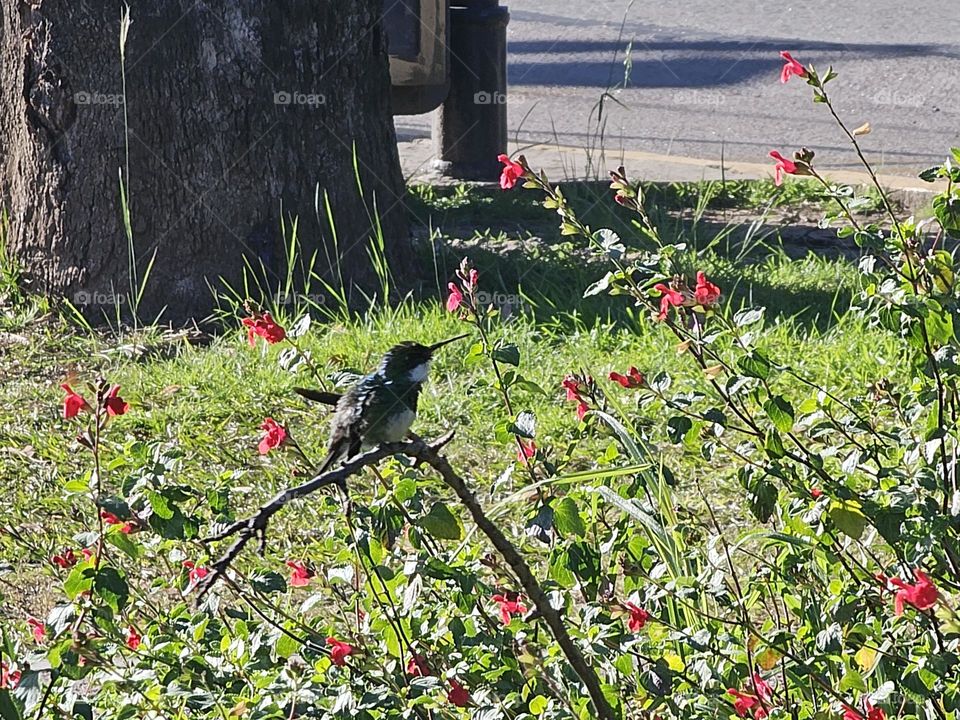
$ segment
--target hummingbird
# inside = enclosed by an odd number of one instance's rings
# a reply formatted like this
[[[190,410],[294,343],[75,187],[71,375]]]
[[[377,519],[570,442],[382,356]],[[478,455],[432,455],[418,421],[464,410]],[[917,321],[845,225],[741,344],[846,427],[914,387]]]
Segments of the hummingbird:
[[[403,441],[416,418],[418,398],[423,384],[428,376],[431,359],[437,350],[450,343],[465,338],[464,334],[430,345],[409,341],[402,342],[388,350],[375,370],[362,378],[343,395],[302,388],[294,388],[295,392],[308,399],[335,406],[327,455],[318,472],[322,474],[330,469],[338,462],[350,459],[361,451],[362,447]]]

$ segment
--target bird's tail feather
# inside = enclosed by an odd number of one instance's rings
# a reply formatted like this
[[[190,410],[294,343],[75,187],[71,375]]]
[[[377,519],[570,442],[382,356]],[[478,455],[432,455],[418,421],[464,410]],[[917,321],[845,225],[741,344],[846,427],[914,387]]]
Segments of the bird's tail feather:
[[[342,396],[337,393],[306,388],[299,387],[295,387],[294,390],[297,394],[306,399],[328,405],[336,406]]]

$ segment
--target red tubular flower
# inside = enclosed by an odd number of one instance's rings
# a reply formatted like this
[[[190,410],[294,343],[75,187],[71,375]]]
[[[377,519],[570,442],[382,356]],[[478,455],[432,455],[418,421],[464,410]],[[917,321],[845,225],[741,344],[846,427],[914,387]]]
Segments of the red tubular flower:
[[[19,670],[11,670],[9,665],[5,662],[0,662],[0,689],[13,690],[17,688],[21,679],[22,675]]]
[[[727,693],[735,698],[733,702],[735,711],[739,717],[746,717],[751,709],[759,703],[755,696],[748,694],[732,688],[728,688]]]
[[[455,679],[450,679],[451,689],[447,695],[448,702],[458,707],[466,707],[470,702],[470,692],[465,688]]]
[[[125,414],[128,410],[129,406],[119,395],[120,385],[113,385],[110,389],[104,399],[104,405],[105,405],[109,416],[116,416]]]
[[[39,643],[43,642],[46,636],[46,628],[45,623],[32,617],[27,619],[27,623],[31,630],[35,641]]]
[[[188,570],[188,577],[190,585],[194,585],[198,584],[208,575],[209,571],[207,568],[199,565],[192,561],[185,561],[181,564]]]
[[[611,372],[608,377],[611,381],[615,382],[628,389],[633,389],[641,387],[645,384],[645,376],[635,367],[631,366],[626,376],[616,372]]]
[[[446,304],[446,308],[448,312],[454,312],[459,308],[463,301],[463,294],[456,284],[452,283],[447,284],[450,292]]]
[[[268,453],[272,450],[282,446],[288,438],[288,434],[285,428],[272,419],[268,417],[263,422],[259,428],[267,432],[259,443],[258,448],[260,454],[264,455]]]
[[[517,460],[526,465],[530,458],[535,456],[537,448],[536,443],[532,440],[528,441],[520,438],[517,453]]]
[[[311,579],[314,575],[313,571],[308,568],[302,561],[287,561],[286,564],[292,570],[291,574],[290,585],[294,587],[303,587],[309,585]]]
[[[769,152],[769,156],[777,161],[775,168],[775,185],[780,186],[783,181],[783,174],[796,174],[797,167],[795,162],[784,157],[777,151],[774,150]]]
[[[566,375],[561,384],[566,391],[566,400],[571,401],[578,401],[580,398],[580,393],[582,386],[578,380],[572,375]]]
[[[780,56],[786,62],[782,69],[780,79],[781,83],[786,83],[792,76],[807,77],[807,71],[805,67],[793,58],[789,52],[785,51],[781,51]]]
[[[511,616],[515,614],[523,615],[527,612],[527,608],[520,600],[519,595],[509,592],[507,596],[500,594],[495,595],[491,598],[498,606],[501,619],[504,626],[508,626],[511,621]]]
[[[354,653],[354,649],[350,644],[340,641],[333,637],[327,637],[326,642],[331,648],[330,656],[332,661],[335,665],[342,666],[346,664],[346,657]]]
[[[51,557],[51,563],[58,566],[63,569],[68,569],[74,566],[78,562],[78,558],[72,549],[67,548],[62,553]]]
[[[419,654],[414,654],[409,660],[406,669],[406,673],[413,677],[426,677],[432,674],[424,656]]]
[[[590,409],[589,405],[583,401],[579,401],[576,409],[578,420],[582,422],[586,414]]]
[[[627,602],[623,605],[628,611],[630,615],[628,622],[628,627],[631,632],[637,632],[642,629],[650,617],[650,613],[631,602]]]
[[[276,323],[269,312],[261,314],[255,314],[251,317],[242,318],[242,324],[247,328],[249,345],[254,346],[256,342],[256,337],[261,337],[269,344],[274,344],[280,342],[286,338],[286,333],[283,327]]]
[[[844,705],[844,720],[886,720],[886,716],[885,712],[882,708],[876,707],[864,696],[863,703],[865,713],[859,711],[848,705]]]
[[[63,418],[70,419],[76,416],[82,411],[89,411],[91,408],[85,399],[74,391],[69,384],[66,383],[59,385],[67,394],[63,402]]]
[[[659,283],[653,288],[662,294],[660,302],[660,312],[658,316],[658,321],[664,321],[667,317],[671,306],[678,307],[683,305],[684,301],[683,295],[678,291],[671,288],[663,283]]]
[[[130,649],[136,651],[142,642],[142,637],[132,625],[127,628],[126,646]]]
[[[125,523],[118,516],[111,512],[106,510],[101,510],[100,515],[105,524],[110,525],[118,525]]]
[[[525,173],[523,166],[513,161],[506,154],[500,154],[497,159],[504,165],[500,179],[500,187],[505,190],[512,189]]]
[[[771,702],[773,697],[773,693],[771,688],[764,680],[760,674],[754,673],[752,677],[753,681],[754,687],[760,699],[765,702]]]
[[[823,495],[823,491],[818,487],[810,488],[810,494],[813,499],[819,499]]]
[[[696,303],[706,308],[715,305],[718,301],[721,295],[719,287],[715,285],[708,280],[703,272],[699,271],[696,274],[696,285],[694,295]]]
[[[904,605],[908,604],[921,611],[929,609],[935,605],[939,598],[939,593],[937,588],[923,572],[917,568],[913,571],[917,582],[913,585],[906,583],[898,578],[890,578],[890,583],[899,589],[895,596],[895,613],[898,617],[903,614]]]

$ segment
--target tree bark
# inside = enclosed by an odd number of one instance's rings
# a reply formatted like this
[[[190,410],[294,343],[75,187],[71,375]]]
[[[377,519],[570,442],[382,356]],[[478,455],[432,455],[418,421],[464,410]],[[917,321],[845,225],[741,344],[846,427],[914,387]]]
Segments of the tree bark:
[[[165,320],[201,319],[214,306],[213,288],[240,285],[246,261],[275,285],[287,267],[281,225],[297,217],[302,263],[316,251],[319,273],[353,291],[370,289],[375,277],[367,251],[377,208],[394,272],[407,278],[412,264],[402,200],[403,189],[389,102],[390,90],[385,37],[379,21],[382,0],[206,0],[156,0],[133,2],[123,65],[120,53],[122,3],[87,0],[0,0],[0,197],[10,213],[9,248],[37,290],[84,305],[94,315],[106,312],[146,274],[147,264],[156,255],[139,314],[149,319],[165,307]],[[121,172],[125,182],[134,250],[132,263],[120,191]],[[327,192],[336,218],[337,242],[327,224],[323,195]],[[354,173],[354,147],[363,189],[361,196]],[[130,298],[120,299],[129,314]]]

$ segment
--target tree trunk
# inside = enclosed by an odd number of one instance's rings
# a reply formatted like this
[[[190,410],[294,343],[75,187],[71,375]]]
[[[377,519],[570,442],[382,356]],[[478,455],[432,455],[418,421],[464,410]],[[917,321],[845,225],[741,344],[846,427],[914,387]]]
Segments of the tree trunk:
[[[164,319],[202,318],[214,306],[212,287],[239,286],[246,261],[275,284],[287,267],[281,226],[297,216],[303,262],[316,250],[319,272],[353,290],[368,290],[375,277],[368,254],[374,206],[381,219],[390,262],[398,275],[412,267],[402,201],[403,188],[389,103],[390,90],[385,37],[379,21],[382,0],[209,0],[154,0],[133,2],[123,64],[120,53],[122,3],[87,0],[0,0],[0,193],[10,215],[9,247],[38,291],[67,298],[97,314],[108,313],[118,299],[130,312],[129,290],[144,278],[149,261],[156,255],[139,314],[150,319],[165,306]],[[120,177],[124,178],[134,249],[133,263],[124,219]],[[336,218],[337,242],[328,227],[323,196],[326,191]],[[354,147],[363,190],[362,197],[354,173]]]

